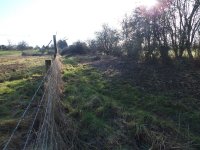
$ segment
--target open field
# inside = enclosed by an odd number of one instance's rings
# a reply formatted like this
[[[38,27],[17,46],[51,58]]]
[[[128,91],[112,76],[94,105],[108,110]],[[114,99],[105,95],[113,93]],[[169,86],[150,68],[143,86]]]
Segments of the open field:
[[[45,70],[44,61],[46,57],[24,57],[18,56],[15,53],[15,56],[9,56],[1,57],[0,60],[0,150],[2,147],[5,142],[5,141],[10,135],[12,131],[16,125],[19,118],[29,102],[42,78],[45,72]],[[23,127],[28,127],[27,123],[23,123],[22,125],[22,129],[18,135],[23,133]],[[42,94],[42,90],[38,93]],[[32,110],[35,107],[33,106]],[[28,114],[31,115],[31,112]],[[23,139],[18,139],[21,140]]]
[[[89,56],[82,56],[80,57],[67,57],[63,59],[64,66],[63,75],[63,79],[65,84],[63,100],[63,104],[69,117],[73,118],[77,128],[76,134],[77,138],[85,144],[85,149],[137,149],[141,150],[150,149],[200,149],[200,115],[199,90],[198,86],[200,81],[199,78],[200,70],[187,69],[167,68],[162,69],[157,66],[141,64],[117,59],[112,57],[98,59],[97,57]]]
[[[42,56],[42,55],[47,53],[48,52],[42,53],[41,51],[34,49],[30,49],[32,50],[25,50],[21,51],[17,50],[0,50],[0,58],[4,57],[17,56]]]
[[[63,127],[63,133],[69,133],[69,141],[72,140],[71,145],[76,149],[134,149],[138,150],[155,149],[177,149],[184,150],[200,148],[200,108],[199,97],[200,69],[194,66],[194,68],[186,66],[184,67],[175,66],[165,67],[157,65],[141,64],[131,61],[109,56],[94,56],[86,55],[84,56],[71,56],[63,57],[62,75],[64,86],[62,97],[63,112],[68,122]],[[2,148],[5,141],[10,135],[16,124],[18,119],[26,107],[34,93],[44,74],[44,59],[47,57],[24,57],[14,56],[12,57],[2,57],[0,61],[0,149]],[[24,130],[30,126],[29,121],[31,117],[24,119],[10,147],[20,147],[19,144],[24,142],[23,138],[26,133]],[[32,106],[28,115],[31,116],[32,112],[37,106],[37,101]],[[38,96],[42,95],[43,91],[41,90]]]
[[[8,51],[2,50],[0,50],[0,57],[5,56],[20,56],[21,55],[21,51],[11,50],[6,50]]]

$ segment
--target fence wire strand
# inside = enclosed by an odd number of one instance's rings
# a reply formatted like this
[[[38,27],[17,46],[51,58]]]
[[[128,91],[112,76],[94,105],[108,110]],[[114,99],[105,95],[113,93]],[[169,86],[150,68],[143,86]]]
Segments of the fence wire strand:
[[[34,144],[33,149],[37,150],[38,149],[43,149],[47,150],[56,149],[63,149],[62,145],[66,145],[63,143],[65,143],[63,139],[61,134],[60,134],[58,125],[55,120],[56,120],[55,115],[56,110],[58,105],[57,103],[59,102],[60,98],[59,99],[60,91],[60,87],[59,87],[61,84],[60,68],[58,60],[54,60],[52,64],[52,68],[51,72],[52,76],[48,78],[47,83],[47,87],[46,87],[48,90],[46,98],[46,108],[44,114],[44,118],[42,122],[42,124],[38,132],[39,132],[36,140]]]
[[[51,66],[48,71],[46,75],[43,79],[35,93],[29,104],[19,121],[16,127],[12,133],[10,137],[3,150],[6,150],[10,142],[26,113],[30,107],[32,102],[44,82],[44,92],[37,107],[36,112],[33,116],[33,120],[29,127],[26,137],[26,140],[23,145],[23,150],[27,149],[30,150],[57,150],[74,149],[78,149],[78,145],[81,143],[77,143],[76,136],[76,129],[72,121],[65,115],[60,99],[60,95],[62,90],[61,67],[61,63],[57,56],[52,62]],[[38,125],[37,129],[34,129],[34,125],[36,121],[39,114],[42,116],[38,120]],[[45,109],[40,109],[42,104]]]
[[[12,132],[10,136],[3,149],[4,150],[5,150],[9,147],[8,146],[10,143],[12,139],[20,124],[24,118],[30,107],[36,96],[43,84],[46,79],[51,68],[50,66],[49,70],[48,70],[46,75],[44,76],[42,80],[39,84],[37,89],[34,94],[25,110],[19,120],[16,126]]]
[[[25,149],[27,145],[32,131],[36,120],[40,110],[40,108],[44,100],[44,99],[46,92],[46,88],[41,99],[38,107],[37,108],[37,109],[34,119],[28,132],[27,138],[23,148],[23,150],[25,150]]]

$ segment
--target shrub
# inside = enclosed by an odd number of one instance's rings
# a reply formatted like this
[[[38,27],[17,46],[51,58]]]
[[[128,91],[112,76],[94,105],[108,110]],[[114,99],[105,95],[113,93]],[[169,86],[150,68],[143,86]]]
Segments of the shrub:
[[[83,42],[78,41],[74,43],[64,50],[62,51],[61,55],[64,55],[68,53],[71,54],[85,54],[89,52],[89,49],[86,43],[84,42]]]

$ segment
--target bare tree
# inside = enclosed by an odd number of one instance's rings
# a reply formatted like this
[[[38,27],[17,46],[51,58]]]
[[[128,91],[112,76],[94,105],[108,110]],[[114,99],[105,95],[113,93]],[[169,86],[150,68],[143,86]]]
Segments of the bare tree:
[[[175,1],[171,1],[171,8],[169,12],[170,16],[169,17],[169,28],[171,25],[170,31],[172,46],[175,52],[176,57],[177,57],[181,58],[183,54],[184,50],[187,50],[190,59],[193,59],[192,51],[191,49],[193,45],[195,39],[195,35],[198,34],[198,30],[200,26],[200,1],[198,0],[173,0]]]
[[[148,59],[154,58],[157,54],[157,52],[164,62],[169,59],[168,53],[171,48],[174,52],[176,58],[182,58],[184,50],[187,50],[189,58],[193,59],[192,48],[197,37],[200,24],[200,0],[160,0],[157,6],[151,9],[147,9],[144,7],[140,7],[136,8],[133,14],[129,18],[126,16],[123,21],[122,24],[123,41],[125,49],[128,51],[134,52],[135,46],[139,47],[136,49],[142,51],[141,45],[142,45],[144,52],[145,57]]]
[[[118,47],[118,45],[120,38],[119,34],[116,29],[112,29],[107,25],[105,24],[101,27],[103,27],[102,31],[98,32],[96,32],[96,39],[98,47],[106,54],[110,54],[114,52],[113,51]]]
[[[18,43],[17,48],[18,50],[22,50],[22,51],[28,48],[28,44],[24,41],[22,41]]]

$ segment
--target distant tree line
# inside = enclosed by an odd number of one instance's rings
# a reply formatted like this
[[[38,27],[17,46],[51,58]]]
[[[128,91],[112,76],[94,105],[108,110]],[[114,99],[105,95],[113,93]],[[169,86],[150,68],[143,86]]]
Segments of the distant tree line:
[[[95,38],[86,42],[78,41],[70,45],[67,44],[66,40],[59,40],[57,43],[59,51],[62,55],[70,53],[74,54],[97,53],[105,55],[123,56],[127,56],[136,60],[141,60],[150,61],[158,59],[164,63],[169,62],[172,58],[180,60],[186,57],[192,60],[195,58],[200,57],[200,0],[158,0],[158,4],[151,8],[147,8],[143,6],[138,7],[134,9],[131,15],[125,16],[121,23],[121,30],[114,29],[110,27],[106,24],[103,25],[101,31],[95,32]],[[6,45],[1,45],[0,49],[10,49],[23,50],[33,48],[23,41],[18,43],[18,45],[12,47],[12,45],[4,46]],[[43,52],[53,53],[53,45],[50,46],[37,47],[37,49]]]
[[[96,37],[94,40],[90,40],[88,43],[89,48],[97,51],[106,55],[126,55],[132,58],[138,59],[151,60],[159,58],[164,62],[168,62],[171,58],[180,59],[186,56],[192,60],[194,59],[194,56],[200,56],[200,0],[159,0],[157,5],[150,9],[143,6],[136,8],[130,16],[125,16],[121,24],[121,30],[112,29],[107,25],[103,25],[102,30],[96,33]]]
[[[31,46],[29,46],[27,42],[23,41],[20,42],[16,45],[12,45],[10,41],[9,40],[9,44],[7,45],[0,45],[0,50],[18,50],[22,51],[24,50],[28,50],[35,49]]]

